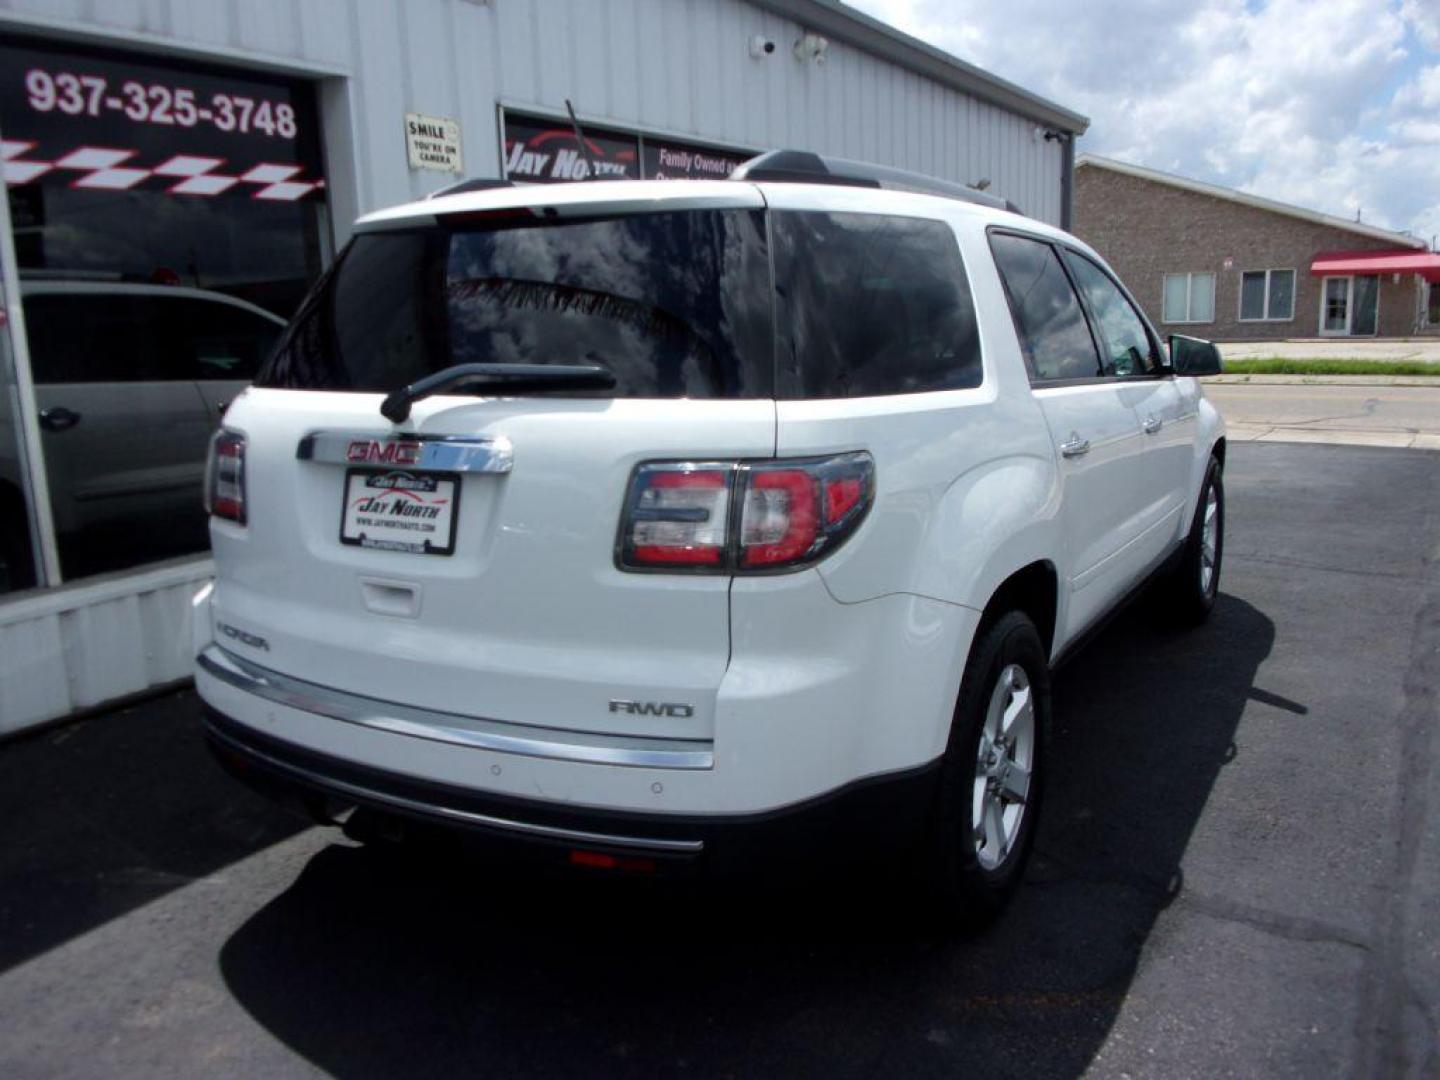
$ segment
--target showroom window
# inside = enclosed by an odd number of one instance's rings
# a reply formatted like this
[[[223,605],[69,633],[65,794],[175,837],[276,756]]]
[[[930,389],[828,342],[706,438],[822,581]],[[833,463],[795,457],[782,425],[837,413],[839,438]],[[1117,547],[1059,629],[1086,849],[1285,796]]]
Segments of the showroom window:
[[[0,134],[34,395],[29,405],[38,427],[62,577],[68,580],[204,551],[209,543],[200,490],[207,442],[229,401],[246,386],[322,266],[326,224],[318,122],[312,87],[303,81],[6,37],[0,40]],[[0,492],[24,487],[11,457],[0,455]]]
[[[1294,317],[1294,288],[1295,274],[1292,269],[1279,270],[1247,271],[1242,274],[1239,321],[1288,321]]]
[[[584,125],[585,145],[579,144],[574,123],[564,117],[524,114],[502,108],[503,153],[502,176],[516,183],[552,183],[588,179],[593,168],[596,177],[618,179],[727,179],[734,169],[754,155],[754,151],[683,143],[638,132]]]
[[[1166,323],[1208,323],[1214,321],[1215,299],[1215,275],[1210,272],[1164,274],[1163,284],[1162,321]]]

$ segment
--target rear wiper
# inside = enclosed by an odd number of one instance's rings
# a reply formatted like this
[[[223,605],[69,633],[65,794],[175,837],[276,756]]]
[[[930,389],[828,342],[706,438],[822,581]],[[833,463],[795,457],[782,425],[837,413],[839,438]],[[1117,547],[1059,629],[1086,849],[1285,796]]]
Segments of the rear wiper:
[[[462,385],[488,385],[510,394],[559,389],[612,389],[616,384],[615,375],[601,364],[555,365],[551,364],[495,363],[471,363],[451,366],[392,392],[385,398],[380,407],[383,416],[395,423],[401,423],[409,417],[412,403]]]

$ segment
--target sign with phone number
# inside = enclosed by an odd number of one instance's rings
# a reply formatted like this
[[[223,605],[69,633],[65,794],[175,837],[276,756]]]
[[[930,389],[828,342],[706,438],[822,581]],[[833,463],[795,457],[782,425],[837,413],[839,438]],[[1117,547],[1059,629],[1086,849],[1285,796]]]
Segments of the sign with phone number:
[[[122,151],[125,174],[155,173],[158,183],[176,175],[177,161],[193,171],[198,160],[214,161],[214,172],[241,177],[258,170],[292,169],[288,178],[318,190],[322,183],[318,133],[312,89],[303,82],[249,73],[232,73],[197,65],[156,63],[103,50],[59,50],[12,38],[0,40],[0,132],[4,138],[6,182],[64,183],[74,187],[104,186],[76,179],[74,162],[111,161]],[[181,193],[199,193],[194,184]]]
[[[287,102],[277,103],[236,94],[210,94],[207,105],[199,103],[194,89],[128,80],[114,88],[101,76],[48,71],[38,67],[26,71],[25,82],[30,107],[36,112],[47,113],[57,109],[65,115],[99,117],[103,110],[120,113],[134,122],[191,128],[202,122],[222,132],[256,132],[291,140],[298,134],[294,108]]]

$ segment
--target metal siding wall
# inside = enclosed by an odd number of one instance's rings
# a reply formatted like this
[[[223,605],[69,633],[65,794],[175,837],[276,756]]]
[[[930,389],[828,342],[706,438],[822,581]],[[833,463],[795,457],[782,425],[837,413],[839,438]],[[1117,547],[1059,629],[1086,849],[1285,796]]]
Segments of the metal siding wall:
[[[989,177],[992,189],[1043,221],[1059,222],[1061,146],[1034,139],[1035,123],[836,41],[824,66],[797,63],[790,48],[803,29],[739,0],[1,0],[0,12],[83,36],[114,33],[114,44],[194,55],[211,51],[224,64],[256,63],[316,72],[325,121],[327,162],[338,241],[349,235],[349,216],[423,195],[453,178],[407,168],[402,115],[409,110],[460,119],[468,175],[497,175],[500,168],[496,102],[559,113],[567,96],[591,120],[743,147],[788,146],[927,171],[963,183]],[[157,585],[154,572],[117,583],[0,606],[0,732],[182,677],[188,672],[189,597],[207,573],[199,563]],[[747,43],[757,33],[776,41],[775,53],[752,60]]]
[[[87,595],[86,589],[39,594],[0,607],[0,736],[135,692],[180,681],[191,674],[191,597],[211,575],[209,560],[201,560],[141,574],[129,581],[114,578]]]

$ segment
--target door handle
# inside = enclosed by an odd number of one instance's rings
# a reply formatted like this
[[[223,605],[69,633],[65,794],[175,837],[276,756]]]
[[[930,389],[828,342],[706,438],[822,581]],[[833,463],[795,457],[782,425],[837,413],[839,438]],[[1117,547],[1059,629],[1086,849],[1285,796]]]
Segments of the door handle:
[[[1090,449],[1090,441],[1081,437],[1073,432],[1071,438],[1059,446],[1062,457],[1073,458],[1085,455]]]
[[[63,432],[76,426],[81,421],[81,415],[63,406],[55,406],[42,410],[39,414],[40,425],[46,430],[53,432]]]
[[[1143,429],[1146,434],[1154,434],[1161,430],[1164,422],[1159,418],[1153,415],[1146,418],[1143,424]]]

